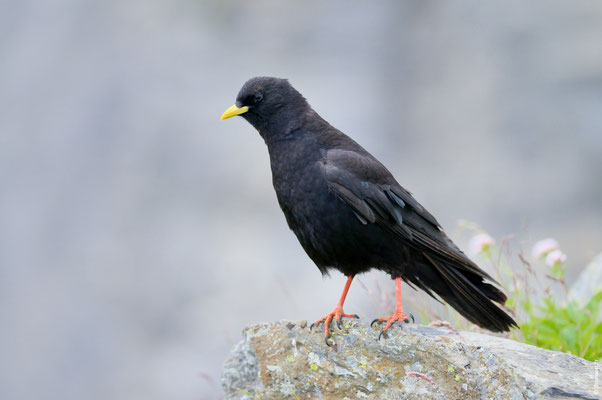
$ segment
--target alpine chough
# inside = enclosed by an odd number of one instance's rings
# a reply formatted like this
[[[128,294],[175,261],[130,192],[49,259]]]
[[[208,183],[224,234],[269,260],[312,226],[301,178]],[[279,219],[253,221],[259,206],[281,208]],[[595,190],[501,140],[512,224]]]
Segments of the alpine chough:
[[[308,255],[324,275],[333,268],[348,276],[342,295],[334,310],[315,323],[324,322],[324,334],[328,343],[330,321],[340,322],[341,317],[355,317],[343,312],[343,304],[354,276],[375,268],[386,272],[396,281],[396,309],[392,316],[375,320],[386,322],[381,334],[395,322],[408,322],[412,316],[404,313],[401,297],[401,280],[437,299],[436,294],[470,321],[491,331],[507,331],[517,323],[493,302],[503,304],[507,298],[495,285],[493,278],[477,266],[446,236],[437,220],[400,185],[385,166],[358,144],[319,116],[300,93],[285,79],[269,77],[256,77],[247,81],[238,93],[235,104],[223,113],[221,120],[240,115],[256,128],[268,147],[274,188],[281,208],[291,229]]]

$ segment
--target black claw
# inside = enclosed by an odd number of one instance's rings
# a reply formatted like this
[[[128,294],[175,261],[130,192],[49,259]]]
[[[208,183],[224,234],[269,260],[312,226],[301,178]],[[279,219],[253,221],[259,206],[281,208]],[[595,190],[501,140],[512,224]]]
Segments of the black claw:
[[[332,346],[329,340],[330,338],[329,336],[325,336],[325,342],[328,347],[332,347]]]
[[[371,323],[370,325],[373,329],[373,325],[376,323],[380,322],[378,318],[376,319],[374,319]]]
[[[386,334],[386,330],[383,329],[379,334],[378,339],[379,342],[381,338],[381,337]],[[385,339],[389,338],[388,337],[388,335],[384,337],[386,338]]]
[[[353,314],[353,318],[357,319],[361,319],[360,318],[357,314]]]
[[[313,329],[314,325],[316,325],[316,323],[312,323],[310,326],[310,332],[314,330]]]
[[[339,330],[343,329],[341,327],[340,321],[338,320],[336,320],[336,324]]]
[[[412,321],[412,323],[415,323],[415,320],[413,315],[411,314],[409,314],[410,317]]]
[[[407,318],[403,320],[404,323],[408,323],[411,321],[409,320],[411,319]]]

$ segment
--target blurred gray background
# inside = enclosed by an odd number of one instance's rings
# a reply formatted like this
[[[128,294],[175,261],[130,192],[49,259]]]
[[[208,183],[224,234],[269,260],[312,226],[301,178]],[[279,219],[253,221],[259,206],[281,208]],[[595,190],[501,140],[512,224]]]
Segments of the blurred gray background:
[[[256,132],[241,118],[220,122],[219,115],[232,104],[245,79],[258,75],[288,77],[325,119],[357,140],[389,167],[455,238],[458,218],[476,222],[494,236],[513,234],[525,241],[554,236],[568,255],[571,279],[602,247],[602,1],[481,2],[477,1],[341,1],[319,2],[156,0],[93,1],[89,0],[3,1],[0,7],[0,393],[1,399],[218,399],[221,363],[247,323],[281,319],[314,319],[332,310],[345,280],[340,274],[324,280],[288,230],[273,193],[266,147]],[[365,289],[355,282],[345,309],[370,319],[382,315]],[[366,286],[392,285],[384,274],[372,273],[361,278]]]

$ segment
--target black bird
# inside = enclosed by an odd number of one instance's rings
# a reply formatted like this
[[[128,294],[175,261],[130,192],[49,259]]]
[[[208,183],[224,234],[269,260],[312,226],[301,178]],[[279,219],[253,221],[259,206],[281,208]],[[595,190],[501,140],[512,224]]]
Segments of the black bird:
[[[465,255],[445,234],[436,219],[399,184],[385,166],[353,140],[321,118],[311,107],[306,100],[287,80],[270,77],[255,77],[246,82],[238,94],[235,104],[225,111],[221,120],[240,115],[256,128],[268,147],[274,187],[279,204],[290,227],[306,252],[324,275],[331,269],[339,270],[348,278],[339,302],[333,311],[315,322],[325,322],[324,334],[328,345],[329,325],[333,319],[338,323],[341,317],[355,317],[343,312],[344,300],[354,276],[374,268],[384,271],[396,281],[396,310],[392,316],[374,321],[386,321],[383,333],[396,321],[407,322],[411,316],[404,313],[401,298],[401,279],[437,299],[436,294],[471,322],[492,331],[507,331],[517,323],[493,302],[504,304],[506,296],[489,282],[497,283]]]

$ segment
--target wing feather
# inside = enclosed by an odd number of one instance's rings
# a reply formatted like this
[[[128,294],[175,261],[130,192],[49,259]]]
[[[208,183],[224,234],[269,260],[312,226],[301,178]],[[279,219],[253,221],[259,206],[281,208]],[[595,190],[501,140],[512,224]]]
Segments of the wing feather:
[[[322,163],[324,175],[329,188],[340,200],[349,205],[358,219],[363,224],[374,223],[397,236],[411,246],[419,250],[428,252],[431,256],[444,262],[452,262],[459,267],[494,282],[493,278],[483,271],[460,251],[443,232],[435,218],[417,202],[409,192],[399,185],[387,169],[377,160],[367,153],[363,154],[349,150],[328,150]]]

